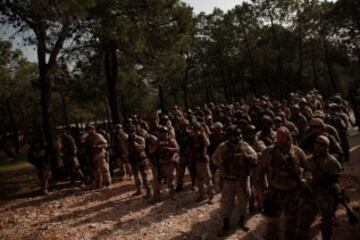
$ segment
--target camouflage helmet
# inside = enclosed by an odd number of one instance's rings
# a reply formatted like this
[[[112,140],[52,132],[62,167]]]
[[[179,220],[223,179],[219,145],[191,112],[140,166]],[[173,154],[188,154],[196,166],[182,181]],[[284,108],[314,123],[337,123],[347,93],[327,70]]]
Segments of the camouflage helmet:
[[[324,123],[323,119],[319,118],[314,118],[310,121],[309,126],[312,127],[319,127],[323,128],[325,127],[325,123]]]
[[[292,106],[292,109],[295,110],[299,111],[300,110],[300,106],[297,104],[296,104]]]
[[[329,147],[330,143],[330,141],[328,137],[324,135],[320,135],[316,138],[315,143],[318,144],[319,144],[326,147]]]
[[[262,123],[264,123],[273,124],[273,120],[270,116],[266,115],[264,115],[262,119]]]
[[[280,116],[276,116],[274,120],[275,123],[282,123],[283,121],[281,117]]]
[[[196,130],[200,130],[202,127],[201,123],[197,121],[194,121],[192,124],[193,129]]]
[[[234,125],[230,125],[226,130],[226,134],[227,138],[231,138],[236,137],[241,138],[242,135],[241,132],[240,128],[238,128]]]
[[[256,126],[254,125],[250,125],[246,126],[245,130],[245,134],[252,134],[257,132]]]
[[[161,133],[168,133],[169,131],[169,129],[165,126],[160,125],[158,128],[158,132]]]
[[[324,112],[320,110],[316,110],[314,113],[313,117],[316,118],[321,118],[322,119],[326,117],[325,113]]]
[[[223,129],[223,124],[221,122],[218,122],[214,123],[211,127],[211,129]]]

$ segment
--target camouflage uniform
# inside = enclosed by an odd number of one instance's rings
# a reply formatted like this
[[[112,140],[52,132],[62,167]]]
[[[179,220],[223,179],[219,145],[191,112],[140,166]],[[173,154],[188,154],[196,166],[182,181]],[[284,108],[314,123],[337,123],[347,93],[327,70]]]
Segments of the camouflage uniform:
[[[48,192],[48,185],[50,173],[50,169],[45,148],[42,143],[36,143],[32,144],[28,151],[28,156],[27,154],[28,160],[29,162],[34,165],[37,171],[38,177],[40,181],[41,190],[43,194],[47,194]]]
[[[144,138],[139,136],[132,133],[133,134],[129,134],[129,137],[127,142],[128,146],[128,157],[129,161],[132,171],[137,190],[134,194],[135,195],[140,195],[141,193],[141,183],[139,175],[141,175],[142,183],[147,193],[147,197],[151,196],[150,189],[150,188],[147,176],[145,162],[146,157],[145,146],[145,140]]]
[[[117,165],[119,169],[120,178],[122,179],[125,175],[125,174],[130,172],[127,166],[127,157],[128,153],[127,144],[128,135],[124,132],[122,126],[117,124],[116,128],[115,143],[115,147],[117,158]]]
[[[297,220],[299,187],[297,182],[292,177],[286,165],[285,160],[294,168],[297,173],[301,173],[301,168],[306,169],[306,155],[300,148],[292,144],[291,143],[291,133],[286,127],[280,127],[277,133],[277,143],[264,151],[259,163],[260,163],[258,175],[258,180],[259,180],[257,189],[263,190],[265,186],[265,181],[264,176],[266,176],[268,184],[268,194],[276,208],[279,209],[279,215],[273,217],[269,217],[267,227],[266,239],[280,239],[279,229],[280,223],[280,213],[283,213],[284,216],[282,224],[285,224],[285,239],[293,239],[295,236]],[[286,135],[288,143],[285,147],[279,143],[280,135]],[[262,194],[261,193],[259,199],[263,199]]]
[[[108,142],[106,140],[100,133],[92,132],[87,136],[85,145],[86,144],[91,160],[93,175],[95,181],[96,187],[101,187],[103,182],[108,187],[111,183],[111,178],[109,168],[109,164],[107,156],[107,150],[106,150]]]
[[[234,207],[235,196],[237,197],[238,205],[240,209],[240,224],[244,226],[244,218],[247,213],[248,207],[248,200],[247,183],[252,167],[256,165],[257,159],[257,154],[251,147],[249,144],[243,141],[239,141],[234,143],[230,141],[227,141],[220,144],[213,155],[211,159],[214,164],[222,169],[223,184],[221,204],[221,209],[224,220],[224,225],[227,225]]]
[[[62,147],[63,157],[64,163],[67,168],[71,178],[72,183],[73,181],[74,183],[76,179],[79,179],[84,180],[85,178],[83,172],[81,171],[79,162],[77,158],[77,149],[76,145],[75,140],[72,136],[68,134],[64,134],[62,137]]]
[[[177,168],[177,184],[176,191],[180,192],[181,191],[183,190],[183,186],[184,176],[186,168],[187,168],[190,174],[192,186],[193,188],[195,185],[195,167],[194,163],[191,158],[190,160],[189,147],[190,132],[188,129],[189,122],[185,119],[182,124],[176,133],[176,138],[179,145],[180,150],[179,162]]]
[[[299,144],[304,151],[308,153],[313,153],[314,149],[314,145],[316,138],[320,135],[326,135],[330,142],[330,153],[334,155],[338,160],[338,161],[342,163],[344,154],[339,144],[333,136],[328,134],[325,131],[325,125],[323,120],[319,118],[315,118],[311,120],[310,125],[311,131],[307,135],[303,137]]]
[[[153,164],[154,172],[154,200],[159,200],[160,197],[161,179],[164,178],[169,189],[170,197],[172,198],[174,197],[175,187],[174,183],[175,175],[175,171],[177,164],[177,153],[179,148],[177,144],[175,139],[166,138],[168,139],[162,139],[158,141],[156,145],[155,157],[154,166]]]
[[[194,125],[194,131],[189,140],[189,147],[190,157],[191,161],[194,161],[196,170],[196,181],[199,192],[199,197],[196,201],[200,201],[205,199],[205,187],[206,185],[207,192],[210,196],[211,199],[214,193],[209,166],[209,158],[207,154],[207,149],[209,145],[209,140],[205,133],[200,131],[202,128],[199,122]]]
[[[297,240],[305,240],[309,239],[309,230],[318,212],[321,214],[321,226],[322,236],[324,240],[330,240],[332,235],[332,231],[334,220],[334,214],[336,203],[336,184],[342,168],[340,163],[336,159],[335,157],[331,155],[327,151],[323,153],[315,153],[309,157],[308,163],[311,174],[311,178],[308,183],[312,190],[314,200],[309,196],[301,198],[299,212],[297,236]],[[316,144],[324,144],[326,149],[329,147],[329,141],[325,136],[321,136],[316,139]]]
[[[245,130],[245,134],[244,139],[255,151],[259,157],[261,156],[266,147],[263,141],[257,139],[256,134],[256,127],[253,125],[248,125]],[[255,210],[256,198],[256,191],[257,193],[256,186],[256,177],[258,169],[258,166],[255,166],[253,170],[250,174],[248,182],[249,200],[249,211],[251,212]]]
[[[225,135],[222,129],[223,129],[223,125],[221,123],[217,122],[211,127],[213,132],[209,135],[210,144],[208,148],[208,152],[210,157],[211,158],[217,148],[220,144],[226,140]],[[218,168],[211,160],[210,162],[210,169],[212,177],[213,184],[215,185],[215,188],[221,189],[222,187],[222,180],[220,176],[220,181],[217,177]]]

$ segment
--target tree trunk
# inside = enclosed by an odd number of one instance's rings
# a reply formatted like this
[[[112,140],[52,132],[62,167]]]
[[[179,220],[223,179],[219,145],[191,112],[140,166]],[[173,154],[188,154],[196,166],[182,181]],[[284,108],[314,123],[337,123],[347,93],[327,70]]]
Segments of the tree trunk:
[[[160,108],[163,114],[167,113],[166,112],[166,109],[165,102],[163,94],[163,88],[161,84],[158,85],[159,100],[160,104]]]
[[[303,37],[302,26],[299,26],[299,58],[298,75],[298,83],[302,83],[303,79]]]
[[[107,120],[107,125],[110,126],[111,124],[111,120],[109,112],[108,105],[105,100],[104,102],[104,106],[106,114]]]
[[[228,87],[227,79],[224,67],[222,65],[221,67],[221,74],[222,78],[223,88],[225,99],[226,102],[229,102],[229,98]]]
[[[312,65],[313,79],[313,83],[316,89],[319,90],[320,86],[318,77],[317,72],[316,63],[315,48],[314,43],[313,41],[315,40],[311,40],[311,55]]]
[[[271,9],[267,9],[270,20],[272,37],[273,39],[273,46],[276,51],[277,49],[277,59],[276,72],[276,76],[275,80],[273,77],[272,81],[275,86],[275,91],[278,90],[276,94],[278,96],[280,96],[282,93],[280,86],[280,83],[282,87],[283,79],[283,62],[281,48],[280,42],[276,34],[274,23],[274,18],[270,10]],[[268,0],[267,3],[269,4]]]
[[[58,181],[61,177],[61,172],[59,167],[57,163],[57,150],[55,146],[55,127],[52,120],[51,107],[52,109],[51,98],[51,81],[48,74],[49,70],[49,66],[46,62],[45,32],[38,35],[38,47],[37,51],[38,55],[39,80],[40,86],[41,104],[42,116],[42,122],[43,132],[45,137],[47,154],[49,158],[50,162],[50,166],[52,174],[53,179]]]
[[[247,82],[249,86],[250,92],[256,94],[255,80],[256,78],[255,63],[250,45],[250,40],[249,42],[248,36],[245,30],[244,24],[242,18],[239,18],[240,22],[241,29],[243,34],[248,58],[250,62],[250,70],[252,77],[253,78],[247,81]]]
[[[325,60],[328,74],[330,82],[332,86],[334,92],[338,92],[338,88],[333,72],[332,64],[330,59],[329,52],[328,44],[325,36],[322,33],[322,38],[325,55]]]
[[[69,118],[67,103],[66,98],[64,95],[65,94],[60,94],[61,98],[62,107],[64,119],[64,124],[66,129],[69,134],[70,132],[70,127],[71,129]]]
[[[190,68],[188,67],[186,67],[184,75],[183,88],[183,97],[184,105],[186,112],[189,108],[188,95],[188,86],[189,74]]]
[[[112,122],[114,125],[120,123],[120,115],[118,107],[118,94],[117,90],[118,74],[118,68],[117,49],[115,45],[116,44],[109,44],[105,47],[104,54],[104,58],[105,64],[104,62],[105,74],[107,83],[108,91],[108,97],[110,112],[111,112]]]
[[[18,154],[19,152],[19,142],[18,131],[14,117],[14,114],[13,109],[9,100],[10,99],[6,99],[6,101],[7,111],[9,115],[12,132],[13,142],[15,150],[15,153]]]

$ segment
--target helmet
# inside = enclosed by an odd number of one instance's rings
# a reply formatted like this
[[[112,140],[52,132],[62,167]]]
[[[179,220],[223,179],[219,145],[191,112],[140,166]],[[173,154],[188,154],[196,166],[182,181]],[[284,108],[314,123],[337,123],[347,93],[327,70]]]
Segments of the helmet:
[[[223,124],[221,122],[218,122],[214,123],[211,127],[211,129],[223,129]]]
[[[330,143],[329,138],[324,135],[320,135],[316,138],[315,143],[319,144],[323,146],[329,147]]]
[[[226,130],[227,139],[228,138],[238,137],[241,138],[241,130],[234,125],[230,125]]]
[[[264,115],[262,119],[262,123],[268,123],[272,124],[273,123],[273,119],[269,116],[268,115]]]
[[[249,125],[245,128],[245,132],[246,134],[255,133],[257,132],[256,126],[254,125]]]
[[[282,123],[282,118],[280,116],[276,116],[274,120],[275,121],[273,122]]]
[[[200,130],[202,127],[201,123],[197,122],[199,121],[194,121],[192,125],[194,130]]]
[[[169,131],[167,127],[165,126],[159,126],[158,128],[158,132],[161,133],[168,133]]]
[[[324,128],[325,126],[325,125],[324,121],[320,118],[314,118],[310,121],[309,126],[312,127],[320,127]]]
[[[326,117],[325,113],[323,112],[324,111],[318,110],[314,112],[314,117],[317,118],[321,118],[322,119]]]

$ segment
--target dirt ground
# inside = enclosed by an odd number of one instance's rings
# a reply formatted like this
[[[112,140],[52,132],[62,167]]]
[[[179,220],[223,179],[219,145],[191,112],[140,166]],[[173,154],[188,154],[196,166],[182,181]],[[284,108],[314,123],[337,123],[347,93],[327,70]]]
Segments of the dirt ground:
[[[188,185],[186,191],[176,195],[176,200],[170,200],[167,196],[167,191],[162,194],[164,200],[154,205],[149,205],[143,197],[131,197],[135,189],[131,179],[121,182],[115,182],[110,188],[96,191],[85,190],[78,187],[70,187],[65,184],[61,184],[51,191],[48,196],[37,196],[34,191],[36,179],[32,168],[27,167],[21,170],[2,172],[0,178],[0,239],[134,239],[149,240],[157,239],[161,240],[200,239],[217,239],[216,234],[222,224],[219,212],[219,205],[220,195],[216,196],[213,204],[203,203],[195,205],[196,192],[191,191]],[[347,164],[342,179],[342,185],[346,187],[352,198],[352,204],[359,215],[360,211],[360,166],[359,157],[360,149],[355,149],[352,153],[351,162]],[[249,221],[250,230],[247,234],[236,228],[237,218],[235,209],[232,220],[233,234],[225,239],[237,239],[254,240],[264,239],[266,220],[259,214],[251,217]],[[340,208],[337,212],[337,220],[338,226],[335,227],[335,240],[360,239],[360,224],[353,226],[348,224],[344,209]],[[321,239],[319,231],[319,222],[317,221],[312,228],[313,239]],[[29,185],[27,192],[14,195],[8,192],[15,188],[24,188]],[[352,145],[360,144],[360,136],[352,139]]]

